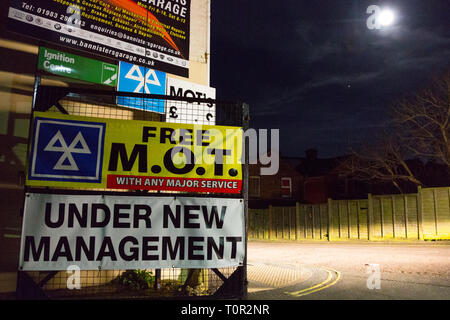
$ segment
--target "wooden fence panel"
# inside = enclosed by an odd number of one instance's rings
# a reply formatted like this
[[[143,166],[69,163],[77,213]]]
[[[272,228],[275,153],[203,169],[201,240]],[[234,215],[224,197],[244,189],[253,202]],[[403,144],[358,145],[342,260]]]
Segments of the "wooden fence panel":
[[[410,194],[405,196],[406,205],[407,221],[407,233],[408,239],[419,239],[419,224],[418,217],[419,219],[418,210],[418,198],[416,194]]]
[[[268,234],[268,210],[261,210],[260,218],[259,222],[259,226],[258,239],[266,239],[266,237]]]
[[[276,230],[275,235],[276,239],[283,239],[283,222],[284,218],[282,213],[282,208],[278,207],[273,207],[274,213],[275,227],[276,225],[275,232]]]
[[[320,212],[320,206],[318,205],[312,205],[312,209],[313,227],[314,239],[320,239],[321,233],[321,229],[320,225],[321,221]]]
[[[296,208],[294,207],[289,207],[288,210],[289,208],[290,226],[290,235],[289,239],[292,240],[296,240]]]
[[[395,235],[393,221],[394,221],[393,217],[393,205],[392,198],[388,196],[386,197],[380,197],[383,222],[383,237],[386,239],[390,239],[395,238]]]
[[[437,235],[437,222],[436,218],[435,193],[433,188],[428,188],[426,189],[422,189],[421,193],[422,195],[422,212],[423,230],[424,238],[434,239]]]
[[[369,229],[371,238],[375,240],[404,239],[421,239],[423,234],[423,239],[450,239],[450,188],[427,188],[419,190],[418,194],[369,196],[369,199],[349,200],[331,200],[323,204],[298,204],[294,207],[271,207],[267,209],[249,209],[249,238],[256,239],[270,239],[297,240],[312,239],[319,240],[338,239],[369,239]]]
[[[306,216],[306,212],[303,205],[299,204],[297,206],[297,210],[298,208],[300,218],[298,222],[299,223],[301,227],[300,232],[300,239],[305,240],[303,239],[307,239],[307,233]]]
[[[328,218],[327,207],[327,205],[325,204],[321,204],[317,207],[319,207],[320,217],[320,239],[322,240],[327,239]]]
[[[284,223],[283,228],[284,232],[283,235],[283,239],[289,239],[290,237],[290,211],[288,207],[285,207],[283,211],[283,223]]]
[[[253,209],[249,209],[248,212],[248,237],[250,238],[254,238],[254,218],[256,213]]]
[[[396,195],[391,198],[393,198],[395,218],[395,232],[396,238],[406,238],[405,216],[406,218],[405,212],[404,199],[403,195]]]
[[[253,228],[252,233],[252,237],[257,238],[258,238],[259,223],[259,219],[260,213],[261,212],[257,211],[253,213],[252,226]]]
[[[358,200],[357,203],[358,218],[359,226],[358,224],[359,230],[359,239],[362,239],[367,240],[368,238],[368,211],[369,209],[367,200]]]
[[[421,209],[422,211],[423,235],[425,239],[450,239],[450,188],[428,188],[419,190],[419,196],[421,196],[422,205]]]
[[[302,219],[300,210],[300,206],[298,202],[295,207],[295,231],[296,229],[295,235],[295,239],[298,240],[303,239],[303,224],[301,223]]]
[[[359,228],[358,225],[358,216],[357,201],[354,201],[350,200],[345,202],[347,202],[347,208],[349,220],[350,234],[350,239],[358,239]]]
[[[338,239],[341,237],[340,230],[340,219],[339,206],[339,202],[337,201],[331,200],[329,203],[330,206],[329,211],[331,218],[330,216],[330,221],[331,225],[329,226],[330,238],[331,239]]]
[[[301,208],[304,214],[305,224],[305,239],[313,239],[313,234],[312,220],[313,222],[312,215],[312,206],[310,205],[301,205]]]
[[[381,199],[376,197],[373,197],[373,203],[372,230],[372,238],[375,239],[379,239],[383,238],[383,220],[381,206]]]
[[[438,223],[437,224],[438,233],[439,238],[450,238],[450,188],[435,188],[434,194],[435,192],[436,214]]]
[[[341,237],[345,239],[350,239],[351,235],[350,216],[349,206],[348,201],[339,201],[339,206],[341,214],[341,227],[342,233],[341,231],[342,236]]]
[[[249,238],[256,239],[261,239],[261,232],[263,232],[266,227],[266,226],[263,220],[264,216],[264,209],[249,209],[248,224],[248,233]]]

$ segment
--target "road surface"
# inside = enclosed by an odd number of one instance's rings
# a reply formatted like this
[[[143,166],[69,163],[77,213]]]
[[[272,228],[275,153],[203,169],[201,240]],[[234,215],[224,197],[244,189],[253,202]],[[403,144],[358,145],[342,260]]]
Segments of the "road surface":
[[[285,242],[251,241],[248,244],[248,261],[249,299],[263,300],[267,299],[282,300],[310,299],[347,300],[406,300],[417,299],[450,300],[450,242],[385,243],[351,242]]]

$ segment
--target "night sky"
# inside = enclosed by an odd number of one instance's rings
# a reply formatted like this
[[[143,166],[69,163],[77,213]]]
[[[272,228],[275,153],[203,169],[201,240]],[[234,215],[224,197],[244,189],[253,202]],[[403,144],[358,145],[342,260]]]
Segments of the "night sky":
[[[350,146],[354,146],[363,141],[369,142],[389,124],[388,107],[392,102],[429,84],[432,76],[440,74],[450,68],[450,0],[394,0],[390,1],[326,0],[225,0],[212,0],[211,53],[211,86],[216,87],[218,99],[243,101],[249,104],[251,109],[251,128],[280,128],[280,153],[285,156],[303,156],[306,148],[317,148],[321,158],[332,157],[346,154]],[[395,24],[382,30],[370,30],[366,27],[367,7],[373,4],[393,9],[396,13]]]

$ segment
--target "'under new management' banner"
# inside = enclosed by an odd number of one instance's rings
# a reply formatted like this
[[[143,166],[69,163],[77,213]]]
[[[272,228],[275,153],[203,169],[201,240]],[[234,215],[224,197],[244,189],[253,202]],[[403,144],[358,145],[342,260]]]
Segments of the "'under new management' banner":
[[[215,126],[96,118],[63,115],[49,112],[35,112],[33,122],[34,129],[26,185],[31,186],[153,190],[222,193],[240,193],[242,185],[242,129],[238,127]]]
[[[83,270],[98,270],[161,268],[215,268],[236,266],[243,264],[245,252],[245,238],[243,204],[240,199],[197,198],[185,197],[171,197],[79,195],[32,194],[26,196],[21,243],[19,269],[24,270],[66,270],[69,265],[76,265]]]

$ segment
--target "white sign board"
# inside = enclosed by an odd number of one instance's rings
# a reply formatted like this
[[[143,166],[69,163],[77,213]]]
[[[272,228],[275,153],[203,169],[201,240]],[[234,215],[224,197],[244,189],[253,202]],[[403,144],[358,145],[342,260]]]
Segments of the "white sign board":
[[[236,266],[243,263],[245,252],[245,235],[243,201],[238,199],[178,197],[119,196],[26,194],[19,268],[23,270],[66,270],[69,265],[76,265],[83,270],[97,270],[164,268],[216,268]]]
[[[183,123],[209,125],[215,125],[216,111],[214,103],[188,103],[184,101],[172,101],[168,100],[166,103],[166,122],[177,123]],[[166,95],[180,97],[206,99],[215,99],[216,95],[215,88],[205,86],[182,80],[173,78],[167,78]]]

